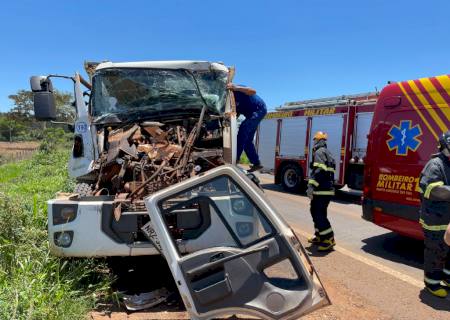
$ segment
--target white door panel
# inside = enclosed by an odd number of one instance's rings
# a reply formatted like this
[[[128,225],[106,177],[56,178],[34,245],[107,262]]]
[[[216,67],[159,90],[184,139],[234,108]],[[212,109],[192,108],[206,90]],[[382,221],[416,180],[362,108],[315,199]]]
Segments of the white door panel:
[[[277,119],[264,119],[260,124],[259,128],[258,139],[258,153],[261,163],[266,171],[273,170],[275,161],[275,153],[277,133]]]
[[[365,113],[356,113],[355,132],[354,137],[355,141],[353,150],[352,151],[352,157],[357,156],[361,158],[365,157],[366,153],[368,140],[367,138],[370,128],[373,117],[373,112],[369,112]]]
[[[301,244],[293,232],[266,199],[264,194],[239,170],[235,166],[226,165],[209,171],[201,176],[194,177],[160,191],[144,200],[155,233],[191,319],[204,319],[221,318],[225,315],[236,314],[245,314],[264,319],[296,319],[307,313],[329,304],[328,297]],[[195,241],[209,234],[208,239],[203,239],[203,245],[191,248],[194,252],[185,252],[182,248],[187,241]],[[221,230],[221,232],[208,233],[208,229]]]
[[[312,122],[311,133],[310,140],[309,161],[311,161],[314,134],[318,131],[322,131],[328,134],[327,147],[330,152],[335,160],[336,164],[335,176],[335,180],[338,181],[340,177],[341,157],[341,148],[345,146],[342,145],[342,139],[344,118],[344,114],[338,114],[334,115],[321,116],[313,117]]]
[[[291,157],[297,157],[304,156],[305,150],[306,137],[307,129],[307,117],[294,117],[292,118],[286,118],[282,120],[281,132],[280,143],[280,156]]]

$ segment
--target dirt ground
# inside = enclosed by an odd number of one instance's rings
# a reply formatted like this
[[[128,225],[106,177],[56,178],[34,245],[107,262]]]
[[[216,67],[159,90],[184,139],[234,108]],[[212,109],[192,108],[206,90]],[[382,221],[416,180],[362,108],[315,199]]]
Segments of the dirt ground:
[[[322,320],[367,319],[379,319],[385,320],[392,319],[383,314],[383,312],[372,306],[363,298],[350,292],[343,284],[335,282],[322,276],[323,283],[332,302],[332,305],[322,308],[302,318],[306,320]],[[151,310],[129,313],[123,311],[101,312],[92,312],[90,318],[94,320],[126,320],[169,319],[189,319],[188,314],[176,306],[171,306],[168,311],[166,307],[155,308]],[[239,317],[232,317],[226,319],[253,319],[255,318]]]
[[[370,305],[365,299],[351,292],[343,284],[333,281],[323,276],[321,278],[329,296],[332,302],[332,305],[322,308],[302,318],[306,320],[322,320],[355,319],[375,319],[386,320],[391,318],[383,314],[383,312],[375,307]],[[89,317],[94,320],[137,320],[160,319],[189,319],[188,314],[177,306],[171,306],[168,311],[166,306],[160,306],[162,307],[140,312],[128,313],[123,311],[101,312],[92,312]],[[226,319],[255,319],[253,318],[237,316]]]

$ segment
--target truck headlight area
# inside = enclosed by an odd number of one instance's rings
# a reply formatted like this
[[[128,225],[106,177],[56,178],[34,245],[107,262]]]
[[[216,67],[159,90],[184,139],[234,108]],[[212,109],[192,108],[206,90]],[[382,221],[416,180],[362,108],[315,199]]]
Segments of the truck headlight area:
[[[71,246],[73,239],[73,235],[74,235],[73,231],[65,231],[61,232],[55,232],[54,235],[54,242],[56,246],[62,247],[66,248]]]
[[[78,205],[76,204],[66,204],[60,203],[62,204],[54,204],[52,205],[52,209],[53,225],[57,225],[70,222],[72,221],[76,218],[77,214],[77,209]]]

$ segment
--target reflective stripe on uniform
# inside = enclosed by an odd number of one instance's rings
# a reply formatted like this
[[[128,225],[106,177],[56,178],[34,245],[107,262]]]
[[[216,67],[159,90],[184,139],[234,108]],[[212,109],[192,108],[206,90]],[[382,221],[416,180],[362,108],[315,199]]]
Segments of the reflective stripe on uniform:
[[[430,195],[431,192],[434,187],[445,185],[443,181],[439,181],[428,184],[428,185],[424,193],[424,198],[425,198],[429,199]]]
[[[333,195],[335,194],[334,191],[313,191],[313,195]]]
[[[316,162],[314,162],[313,165],[313,167],[318,167],[324,170],[327,170],[327,166],[324,164]]]
[[[309,179],[308,181],[308,185],[309,184],[313,185],[317,187],[319,186],[319,184],[316,180],[312,179]]]
[[[323,231],[319,232],[319,235],[326,235],[334,231],[332,229],[331,227]]]
[[[435,280],[425,277],[424,276],[424,281],[429,284],[440,284],[441,280]]]
[[[423,228],[430,231],[444,231],[446,230],[448,225],[428,225],[422,220],[424,219],[420,219],[419,221]]]
[[[446,275],[450,275],[450,270],[444,268],[443,271]]]
[[[335,170],[334,168],[330,167],[328,167],[324,164],[316,162],[314,162],[313,165],[313,167],[317,167],[322,169],[326,171],[334,172]]]

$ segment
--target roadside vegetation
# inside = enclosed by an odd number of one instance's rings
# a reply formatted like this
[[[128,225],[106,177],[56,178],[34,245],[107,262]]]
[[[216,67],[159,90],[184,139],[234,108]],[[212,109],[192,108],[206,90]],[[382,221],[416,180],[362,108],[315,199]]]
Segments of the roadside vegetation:
[[[98,261],[89,259],[78,260],[57,258],[49,254],[47,234],[47,208],[46,201],[54,197],[57,191],[71,192],[74,181],[68,178],[66,167],[69,153],[68,135],[61,129],[46,130],[46,137],[42,142],[39,149],[31,159],[0,166],[0,319],[81,319],[86,317],[86,313],[104,298],[109,289],[111,280],[105,265]]]

